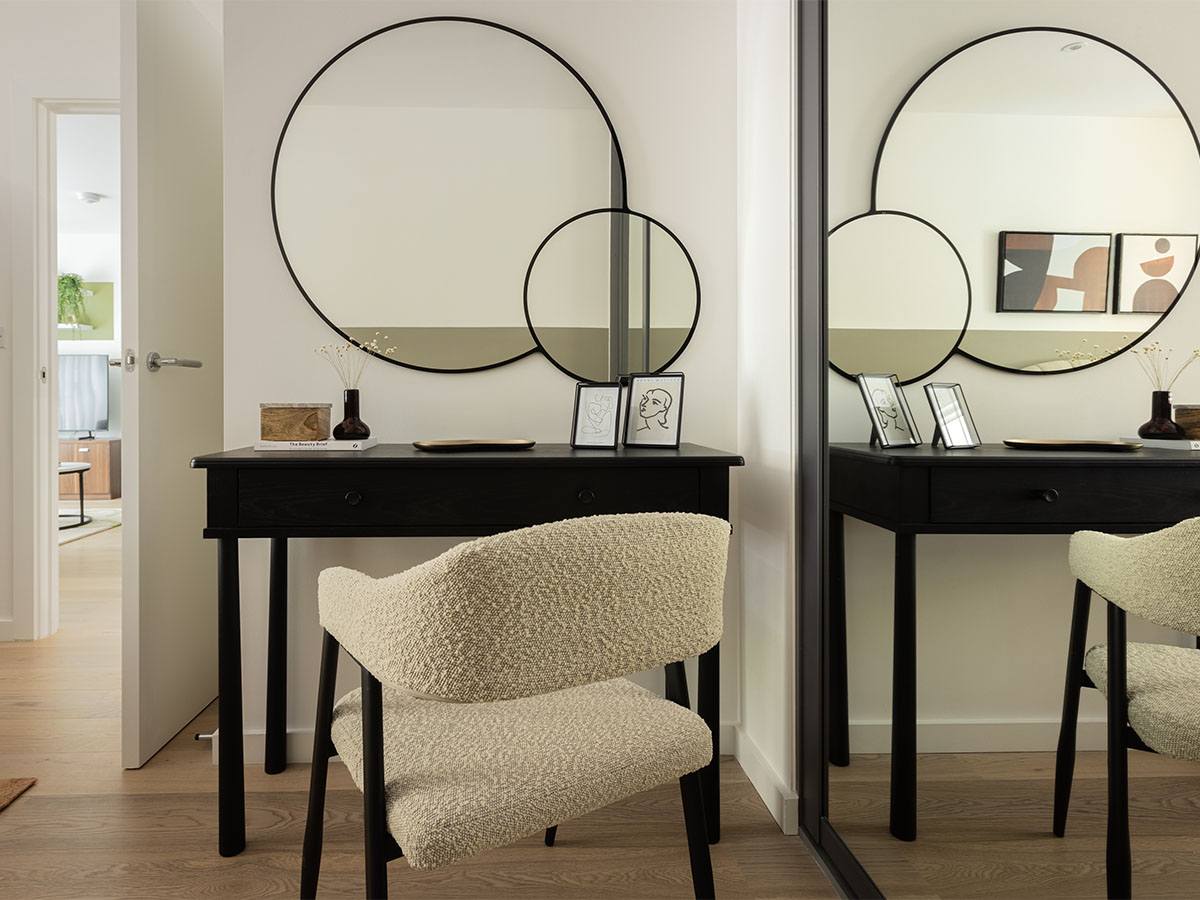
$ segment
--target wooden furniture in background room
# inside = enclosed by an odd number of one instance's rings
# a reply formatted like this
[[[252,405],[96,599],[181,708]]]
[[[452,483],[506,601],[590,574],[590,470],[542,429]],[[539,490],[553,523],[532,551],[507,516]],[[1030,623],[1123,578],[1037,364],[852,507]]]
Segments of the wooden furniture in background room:
[[[88,462],[92,468],[83,474],[84,497],[88,500],[107,500],[121,498],[121,443],[120,439],[95,438],[86,440],[59,439],[59,462]],[[60,476],[59,499],[76,497],[77,486],[72,477]]]
[[[1200,514],[1200,459],[1185,451],[1145,449],[1132,453],[1025,451],[991,443],[975,449],[948,450],[926,446],[877,450],[865,444],[835,443],[830,445],[829,524],[829,763],[843,766],[850,763],[847,700],[844,516],[849,516],[894,532],[895,546],[890,833],[909,842],[917,836],[917,702],[916,535],[921,534],[1067,534],[1089,529],[1126,534],[1152,532]]]
[[[540,444],[530,450],[426,453],[406,444],[381,444],[363,452],[258,452],[246,447],[193,458],[191,467],[207,469],[207,522],[203,537],[218,540],[217,571],[220,754],[219,759],[219,853],[234,856],[245,847],[244,778],[242,735],[241,614],[238,542],[244,538],[271,538],[267,656],[265,772],[272,774],[285,770],[288,606],[288,538],[319,538],[489,535],[537,524],[590,515],[643,512],[691,512],[729,519],[729,469],[745,463],[738,455],[687,443],[674,450],[638,448],[576,450],[564,444]],[[717,843],[720,833],[718,762],[720,712],[719,644],[699,656],[696,709],[712,731],[714,760],[700,773],[710,842]]]

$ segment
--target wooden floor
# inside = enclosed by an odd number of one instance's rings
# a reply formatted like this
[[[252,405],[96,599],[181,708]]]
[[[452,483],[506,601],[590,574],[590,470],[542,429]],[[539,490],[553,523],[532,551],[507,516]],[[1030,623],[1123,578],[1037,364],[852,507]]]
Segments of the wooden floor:
[[[854,755],[849,768],[830,767],[830,820],[888,898],[1098,898],[1105,897],[1106,753],[1079,752],[1065,838],[1052,836],[1054,753],[992,753],[920,754],[918,765],[918,840],[901,842],[888,834],[889,755]],[[1134,897],[1193,898],[1200,896],[1200,765],[1130,750],[1130,810]]]
[[[0,898],[242,898],[296,897],[309,767],[295,765],[279,776],[265,776],[259,767],[247,767],[248,848],[238,857],[224,860],[216,852],[216,774],[208,744],[193,741],[193,732],[211,732],[217,723],[215,703],[139,771],[122,771],[119,761],[119,581],[121,528],[61,548],[61,627],[58,635],[40,642],[0,644],[0,776],[36,776],[40,782],[0,814]],[[395,897],[582,898],[688,897],[692,891],[678,788],[672,784],[560,826],[556,847],[546,848],[538,836],[432,873],[410,870],[401,859],[388,866],[392,892]],[[723,840],[711,849],[719,897],[835,897],[834,891],[797,838],[782,835],[735,761],[727,757],[722,764]],[[331,766],[321,897],[362,897],[361,799],[341,764]]]

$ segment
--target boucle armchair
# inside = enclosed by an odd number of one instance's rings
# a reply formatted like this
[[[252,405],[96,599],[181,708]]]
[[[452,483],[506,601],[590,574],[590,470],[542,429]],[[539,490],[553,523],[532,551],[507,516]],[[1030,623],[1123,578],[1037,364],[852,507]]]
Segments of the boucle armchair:
[[[1069,645],[1065,695],[1056,762],[1053,832],[1060,837],[1064,834],[1073,776],[1079,697],[1082,687],[1098,688],[1107,699],[1108,758],[1108,824],[1106,862],[1109,897],[1131,897],[1127,748],[1138,749],[1190,760],[1200,760],[1200,651],[1187,647],[1126,642],[1126,612],[1174,630],[1200,635],[1200,518],[1192,518],[1164,530],[1127,539],[1090,531],[1077,532],[1070,540],[1069,563],[1077,580]],[[1107,640],[1084,653],[1090,601],[1093,590],[1107,601]]]
[[[680,779],[695,896],[712,898],[714,891],[698,771],[713,758],[712,732],[689,707],[682,660],[711,648],[721,637],[723,592],[730,526],[721,519],[681,512],[598,516],[540,525],[471,541],[397,575],[378,580],[345,568],[326,569],[319,577],[318,601],[324,635],[300,895],[314,898],[318,882],[328,757],[339,754],[364,795],[367,897],[386,897],[388,860],[404,856],[413,868],[432,869],[545,830],[548,845],[559,823],[671,780]],[[339,647],[344,647],[361,666],[362,687],[333,702]],[[639,687],[621,676],[658,666],[667,668],[667,700]]]

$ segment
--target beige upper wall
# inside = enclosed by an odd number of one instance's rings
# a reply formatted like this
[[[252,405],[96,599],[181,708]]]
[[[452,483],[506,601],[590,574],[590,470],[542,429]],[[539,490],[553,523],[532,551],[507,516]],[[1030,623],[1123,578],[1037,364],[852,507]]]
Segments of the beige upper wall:
[[[0,180],[0,324],[5,330],[4,347],[0,350],[0,511],[0,592],[0,639],[8,638],[13,616],[14,583],[28,583],[28,567],[14,567],[13,538],[23,522],[13,522],[15,492],[33,489],[26,479],[14,485],[13,459],[30,453],[27,430],[13,428],[14,417],[25,423],[32,405],[30,397],[13,397],[13,364],[36,366],[31,347],[14,345],[14,329],[26,329],[33,316],[33,272],[34,99],[112,99],[118,96],[118,4],[104,0],[80,2],[7,2],[0,3],[0,172],[5,174]]]
[[[1051,749],[1058,721],[1072,586],[1066,560],[1066,536],[924,536],[918,539],[919,714],[923,748]],[[955,3],[934,0],[830,0],[829,224],[868,209],[871,168],[883,128],[910,85],[943,56],[970,40],[1008,28],[1042,25],[1076,29],[1110,39],[1149,65],[1170,86],[1192,118],[1200,114],[1200,65],[1191,38],[1200,22],[1200,6],[1163,0],[1131,2],[988,0]],[[1131,434],[1148,418],[1150,386],[1133,359],[1125,355],[1092,370],[1051,377],[1020,376],[990,369],[958,357],[929,379],[961,383],[984,441],[1013,437],[1110,438]],[[892,543],[888,532],[851,522],[847,530],[851,719],[864,727],[890,721],[891,591]],[[830,375],[830,440],[866,441],[870,429],[856,385],[838,376]],[[1200,290],[1194,286],[1154,336],[1179,349],[1200,347]],[[852,750],[886,749],[886,728],[859,728],[852,736]],[[933,423],[919,384],[908,388],[909,400],[927,440]],[[1191,370],[1175,386],[1178,402],[1200,402],[1200,371]],[[1101,719],[1103,709],[1088,697],[1083,718]],[[974,285],[977,301],[986,303],[994,285]],[[1094,613],[1091,638],[1100,639],[1104,617]],[[1163,633],[1131,626],[1131,637]]]
[[[620,137],[627,167],[630,206],[667,223],[689,249],[699,270],[703,296],[699,328],[676,366],[686,373],[688,388],[682,427],[683,440],[731,450],[737,447],[736,77],[736,20],[733,0],[671,2],[472,0],[454,4],[453,14],[489,18],[538,38],[571,62],[601,98]],[[302,300],[283,265],[272,230],[269,196],[271,159],[285,115],[312,74],[345,45],[377,28],[410,18],[447,13],[445,2],[258,2],[246,0],[225,6],[225,254],[226,288],[225,443],[232,448],[254,441],[260,401],[339,401],[341,388],[333,372],[314,357],[313,348],[337,339]],[[498,369],[463,375],[430,374],[375,363],[362,381],[362,415],[382,441],[472,437],[523,437],[555,443],[568,440],[575,382],[538,356]],[[289,727],[311,729],[319,639],[315,610],[316,573],[326,565],[343,564],[381,575],[429,559],[453,540],[292,541],[292,640]],[[242,567],[245,661],[247,731],[262,729],[267,542],[243,542]],[[737,558],[730,567],[722,690],[723,719],[738,719]]]

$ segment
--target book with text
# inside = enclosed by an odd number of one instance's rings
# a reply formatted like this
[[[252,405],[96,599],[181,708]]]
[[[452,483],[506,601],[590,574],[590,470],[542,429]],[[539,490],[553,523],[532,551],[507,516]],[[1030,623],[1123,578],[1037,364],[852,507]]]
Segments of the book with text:
[[[254,446],[255,451],[295,451],[333,452],[362,451],[378,445],[378,439],[373,437],[359,440],[286,441],[257,441]]]
[[[1137,437],[1121,438],[1122,441],[1141,443],[1145,449],[1163,449],[1181,451],[1200,451],[1200,440],[1188,439],[1171,440],[1167,439],[1150,439]]]

